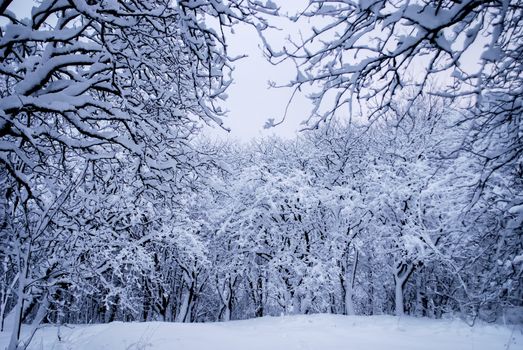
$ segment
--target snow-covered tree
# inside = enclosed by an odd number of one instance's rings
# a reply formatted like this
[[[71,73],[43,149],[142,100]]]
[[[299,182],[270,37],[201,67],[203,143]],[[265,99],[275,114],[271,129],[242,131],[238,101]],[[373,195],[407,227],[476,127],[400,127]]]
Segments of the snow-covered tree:
[[[480,1],[473,0],[459,1],[380,1],[314,0],[290,20],[300,23],[310,21],[312,28],[298,37],[292,37],[282,49],[266,47],[267,56],[276,63],[289,59],[296,63],[298,75],[287,85],[297,90],[308,89],[314,108],[306,124],[315,129],[321,122],[331,120],[336,113],[353,118],[359,113],[372,122],[395,109],[398,102],[405,104],[402,114],[408,113],[418,97],[428,94],[439,95],[454,101],[456,110],[463,114],[460,122],[474,124],[468,137],[473,146],[466,145],[461,149],[481,158],[484,164],[472,204],[477,200],[493,172],[516,171],[522,158],[521,128],[523,71],[521,56],[523,52],[523,10],[518,0]]]
[[[254,18],[254,10],[264,7],[254,2],[230,1],[226,3],[160,0],[151,2],[74,0],[70,1],[44,1],[36,3],[29,18],[20,18],[8,9],[11,1],[3,1],[0,7],[2,17],[9,22],[0,28],[0,164],[3,174],[9,177],[7,191],[2,194],[2,207],[8,219],[2,221],[2,271],[8,278],[2,297],[2,321],[7,307],[15,314],[16,324],[9,350],[28,345],[20,342],[20,324],[36,304],[43,312],[32,316],[36,326],[46,315],[47,303],[55,293],[50,279],[79,272],[74,278],[86,278],[87,263],[98,262],[89,279],[101,281],[106,304],[117,301],[128,309],[134,308],[132,288],[153,270],[153,259],[147,252],[144,239],[148,234],[138,222],[157,218],[142,214],[153,201],[140,195],[144,189],[160,188],[160,184],[176,188],[176,181],[187,176],[188,169],[196,168],[188,142],[201,122],[221,124],[222,110],[220,103],[231,80],[232,58],[227,55],[223,30],[239,20],[263,28],[264,23]],[[126,163],[131,169],[122,177],[114,176],[114,169],[124,170]],[[61,255],[71,253],[70,258],[62,260]],[[89,198],[90,192],[101,197]],[[134,199],[134,206],[124,202]],[[97,239],[88,241],[90,233]],[[86,173],[90,183],[84,184]],[[90,207],[99,202],[99,208]]]
[[[267,47],[267,55],[276,62],[291,59],[295,61],[300,73],[289,85],[299,88],[310,83],[316,84],[319,90],[310,96],[316,107],[310,121],[314,127],[320,120],[327,120],[340,106],[369,101],[370,116],[392,107],[395,98],[405,87],[414,88],[415,93],[411,95],[409,101],[413,102],[418,95],[428,89],[443,95],[456,98],[472,94],[480,100],[485,93],[505,91],[505,111],[514,116],[518,115],[521,91],[521,62],[518,58],[523,50],[521,5],[516,0],[498,1],[434,1],[424,0],[415,2],[382,0],[374,1],[331,1],[315,0],[296,15],[289,18],[294,21],[312,20],[312,28],[300,38],[292,38],[283,49]],[[432,78],[442,76],[455,78],[452,85],[434,89]],[[319,109],[322,102],[328,104],[321,114]]]

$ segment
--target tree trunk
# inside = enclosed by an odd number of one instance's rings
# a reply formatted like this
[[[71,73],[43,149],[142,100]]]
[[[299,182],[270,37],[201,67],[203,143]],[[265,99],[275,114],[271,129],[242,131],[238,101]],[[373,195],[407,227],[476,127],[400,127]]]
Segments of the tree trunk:
[[[228,304],[224,309],[223,312],[222,317],[222,321],[226,321],[224,322],[230,321],[231,317],[231,310]]]
[[[292,314],[297,315],[301,313],[301,299],[299,294],[295,291],[294,292],[292,295]]]
[[[2,297],[0,308],[0,332],[4,332],[4,323],[6,314],[5,314],[7,306],[7,304],[12,293],[11,292],[19,278],[19,274],[16,274],[15,278],[13,280],[9,286],[6,286],[6,288],[3,292]],[[7,270],[7,268],[4,269]]]
[[[179,311],[176,316],[175,322],[191,323],[191,318],[193,293],[193,289],[192,285],[191,287],[183,292],[182,299],[179,309]]]
[[[24,303],[25,296],[22,290],[25,288],[19,288],[18,299],[16,304],[13,310],[14,314],[14,323],[12,331],[9,345],[7,350],[17,350],[19,341],[21,332],[22,318]],[[22,278],[19,283],[22,284]]]
[[[402,283],[401,283],[396,280],[395,291],[395,312],[396,316],[403,316],[404,314],[404,308],[403,291],[403,287]]]
[[[346,315],[355,315],[353,300],[353,292],[354,288],[355,278],[358,262],[359,255],[356,249],[355,252],[353,266],[350,278],[344,278],[345,284],[345,298],[344,302],[345,306],[345,311],[344,309]]]
[[[413,270],[414,266],[412,265],[401,262],[396,264],[396,268],[394,273],[395,291],[395,312],[396,316],[403,316],[405,311],[404,310],[404,297],[403,295],[404,291],[404,287]]]
[[[28,347],[32,340],[36,332],[47,314],[50,303],[45,293],[42,298],[42,301],[37,310],[35,318],[32,323],[27,339],[19,344],[18,349],[24,350]]]
[[[184,322],[186,318],[189,308],[189,292],[185,290],[182,296],[182,300],[177,313],[176,317],[175,322]]]
[[[31,249],[31,245],[29,245],[26,252],[23,257],[20,247],[18,247],[18,254],[19,260],[23,261],[22,266],[20,266],[20,270],[18,282],[17,302],[13,310],[14,312],[14,323],[10,340],[7,350],[17,350],[21,334],[23,312],[24,310],[24,304],[26,297],[26,293],[27,281],[29,270],[29,261]]]

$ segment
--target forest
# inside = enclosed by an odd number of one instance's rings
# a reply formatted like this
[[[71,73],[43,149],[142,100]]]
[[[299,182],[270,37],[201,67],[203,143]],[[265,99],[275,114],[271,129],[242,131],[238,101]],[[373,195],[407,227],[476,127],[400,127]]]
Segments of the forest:
[[[417,316],[435,319],[460,318],[466,322],[523,322],[523,4],[517,0],[310,0],[294,15],[282,13],[278,1],[244,0],[43,0],[35,3],[27,19],[10,10],[13,0],[0,2],[0,233],[0,329],[10,334],[7,350],[26,349],[35,333],[45,324],[96,324],[117,321],[162,321],[192,323],[238,320],[267,316],[316,314]],[[227,39],[239,25],[256,29],[266,59],[276,65],[289,61],[295,64],[296,78],[285,85],[298,94],[306,92],[314,107],[310,115],[303,115],[304,130],[292,138],[267,137],[241,143],[213,138],[202,132],[203,126],[225,127],[227,90],[234,80],[234,62],[239,58],[229,56]],[[271,41],[274,18],[284,18],[292,23],[320,23],[281,47]],[[267,119],[266,128],[277,128],[283,120]],[[478,60],[477,68],[465,68],[472,54]]]

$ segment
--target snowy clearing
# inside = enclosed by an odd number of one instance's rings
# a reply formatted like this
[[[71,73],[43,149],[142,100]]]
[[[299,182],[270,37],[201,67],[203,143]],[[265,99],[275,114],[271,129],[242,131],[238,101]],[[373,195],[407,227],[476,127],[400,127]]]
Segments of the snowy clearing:
[[[321,314],[277,317],[265,317],[256,319],[218,323],[195,323],[191,324],[155,322],[137,323],[114,322],[109,324],[89,325],[77,325],[61,328],[62,342],[57,341],[57,327],[46,327],[37,333],[29,349],[78,350],[134,350],[153,349],[158,350],[169,349],[206,350],[211,349],[242,350],[269,349],[273,350],[312,349],[328,350],[333,349],[369,350],[382,349],[439,349],[473,350],[521,349],[523,342],[523,335],[521,327],[510,327],[482,324],[471,327],[460,321],[422,319],[406,317],[400,318],[389,316],[348,316]],[[4,349],[7,344],[9,333],[0,333],[0,349]]]

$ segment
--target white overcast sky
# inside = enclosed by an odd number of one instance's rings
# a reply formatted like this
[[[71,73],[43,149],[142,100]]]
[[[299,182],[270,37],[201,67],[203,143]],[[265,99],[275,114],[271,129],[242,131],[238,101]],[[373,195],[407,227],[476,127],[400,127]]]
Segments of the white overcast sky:
[[[302,126],[301,122],[308,117],[312,108],[311,104],[303,94],[295,94],[283,124],[267,130],[263,126],[270,117],[279,122],[283,116],[292,93],[292,88],[269,88],[269,80],[283,86],[296,76],[296,70],[294,65],[290,60],[275,66],[267,61],[263,54],[261,47],[262,43],[255,29],[246,25],[240,25],[234,28],[234,33],[228,37],[228,49],[231,56],[244,54],[248,56],[234,63],[235,67],[233,74],[234,81],[228,92],[229,97],[225,105],[229,111],[228,116],[224,121],[224,125],[232,130],[228,133],[218,128],[211,130],[209,134],[236,140],[247,141],[255,137],[274,135],[286,137],[293,137]],[[294,35],[300,31],[309,31],[308,25],[305,29],[303,24],[299,27],[286,19],[270,17],[271,22],[282,30],[272,30],[266,34],[274,48],[279,48],[284,45],[285,40],[288,35]],[[281,7],[281,11],[292,13],[307,6],[309,0],[300,0],[282,1],[273,1]]]

